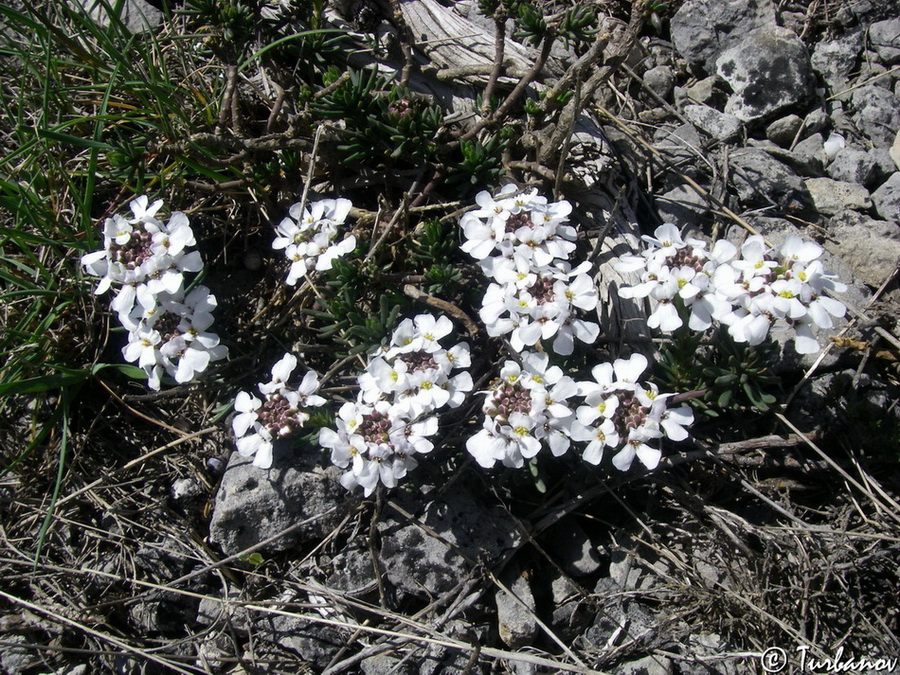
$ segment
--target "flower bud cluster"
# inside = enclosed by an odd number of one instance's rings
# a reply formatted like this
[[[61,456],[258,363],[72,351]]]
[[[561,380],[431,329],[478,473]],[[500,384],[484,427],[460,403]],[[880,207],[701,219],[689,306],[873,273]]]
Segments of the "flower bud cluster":
[[[166,223],[155,216],[164,202],[158,200],[149,205],[147,196],[139,196],[130,203],[131,218],[115,215],[104,222],[104,249],[83,256],[80,261],[89,274],[102,277],[94,292],[101,295],[115,285],[117,292],[111,304],[121,323],[129,332],[128,343],[123,349],[125,360],[137,363],[147,374],[149,387],[158,391],[164,371],[179,383],[189,382],[205,370],[210,363],[227,357],[227,348],[220,344],[219,336],[208,331],[213,322],[212,310],[216,307],[216,299],[205,286],[198,286],[186,294],[184,273],[198,272],[204,267],[199,252],[190,250],[196,243],[188,218],[181,212],[174,212]]]
[[[791,234],[774,250],[767,246],[762,236],[749,236],[739,249],[729,242],[720,239],[709,252],[704,242],[694,239],[683,239],[675,225],[665,224],[656,229],[653,237],[642,237],[648,246],[640,256],[624,256],[615,267],[621,272],[640,272],[641,283],[620,288],[619,293],[624,298],[649,298],[654,306],[647,325],[665,332],[677,331],[685,322],[681,311],[690,312],[687,322],[690,330],[705,331],[715,322],[725,324],[734,340],[756,346],[765,340],[771,327],[777,325],[793,329],[797,353],[816,353],[820,347],[811,327],[832,328],[834,317],[843,317],[846,306],[824,293],[845,291],[847,287],[825,271],[821,261],[822,247]]]
[[[286,281],[289,286],[295,286],[297,281],[311,270],[330,270],[334,259],[353,251],[356,245],[356,238],[351,234],[338,243],[333,243],[338,233],[339,226],[344,223],[352,207],[350,200],[341,198],[316,201],[304,208],[301,202],[290,206],[288,217],[284,218],[276,227],[277,236],[272,245],[274,250],[283,250],[291,265]]]
[[[323,406],[327,401],[316,393],[319,386],[318,374],[309,370],[296,388],[287,384],[297,366],[297,358],[288,352],[271,368],[271,381],[257,385],[261,397],[242,391],[237,394],[234,407],[238,414],[233,418],[232,425],[239,453],[244,457],[254,456],[254,466],[269,469],[273,460],[273,444],[276,439],[289,436],[304,425],[309,418],[308,408]]]
[[[452,374],[455,370],[469,368],[471,362],[468,343],[459,343],[447,350],[440,343],[454,328],[448,317],[422,314],[403,320],[394,331],[389,344],[371,357],[365,371],[358,378],[359,392],[355,401],[345,403],[338,412],[335,429],[323,428],[319,436],[320,446],[330,449],[332,463],[347,471],[340,480],[349,490],[361,485],[368,497],[379,483],[391,488],[418,464],[414,456],[429,453],[434,447],[429,439],[439,431],[437,413],[441,408],[458,408],[474,385],[468,370]]]
[[[567,221],[573,207],[566,201],[550,203],[536,191],[518,192],[515,186],[507,185],[494,196],[484,190],[476,196],[477,209],[466,213],[459,222],[465,239],[460,248],[479,261],[483,271],[492,281],[484,296],[480,316],[490,336],[509,336],[510,343],[517,352],[543,341],[551,341],[553,352],[569,356],[574,350],[574,339],[593,344],[599,334],[599,325],[577,317],[577,310],[590,311],[597,308],[598,293],[589,273],[591,265],[586,262],[573,268],[568,259],[575,248],[576,231]]]

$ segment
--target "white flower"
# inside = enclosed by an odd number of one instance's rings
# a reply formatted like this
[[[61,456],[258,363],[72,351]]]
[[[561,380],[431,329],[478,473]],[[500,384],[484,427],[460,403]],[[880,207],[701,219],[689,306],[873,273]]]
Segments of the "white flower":
[[[312,269],[320,271],[331,269],[336,258],[345,256],[356,248],[356,237],[351,234],[338,243],[333,243],[339,228],[345,221],[352,207],[351,201],[344,199],[326,199],[314,202],[301,209],[301,203],[296,203],[289,208],[289,216],[280,221],[275,228],[276,236],[271,247],[276,250],[283,250],[286,257],[291,263],[286,281],[287,285],[292,286]]]
[[[271,468],[274,439],[289,436],[309,420],[308,408],[324,405],[325,399],[315,394],[319,386],[317,373],[308,370],[298,388],[287,384],[297,365],[297,357],[287,352],[272,368],[270,381],[256,386],[263,397],[258,398],[246,392],[239,392],[235,399],[234,407],[238,414],[231,420],[238,450],[242,456],[254,456],[254,465],[263,468]]]
[[[635,456],[642,462],[647,469],[656,469],[661,458],[661,450],[650,446],[647,442],[658,438],[662,435],[660,431],[650,426],[640,426],[630,431],[623,447],[612,459],[613,465],[621,471],[626,471],[630,468]]]

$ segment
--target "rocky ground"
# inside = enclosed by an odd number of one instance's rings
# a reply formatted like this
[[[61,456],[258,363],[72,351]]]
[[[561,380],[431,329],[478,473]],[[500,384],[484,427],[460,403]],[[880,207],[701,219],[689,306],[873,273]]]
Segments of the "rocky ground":
[[[849,319],[821,340],[830,345],[818,358],[800,357],[786,345],[780,367],[782,412],[703,423],[695,445],[668,453],[659,469],[615,475],[590,474],[573,460],[546,477],[547,493],[538,492],[529,477],[501,471],[488,474],[447,454],[452,476],[422,467],[410,486],[363,499],[338,485],[339,471],[286,446],[273,470],[261,471],[236,453],[225,423],[181,434],[169,452],[133,468],[94,458],[105,478],[64,496],[56,546],[71,550],[71,566],[47,570],[32,590],[42,608],[3,616],[1,662],[8,673],[87,673],[100,664],[117,672],[299,673],[586,672],[685,674],[760,672],[767,648],[783,648],[793,673],[802,658],[872,658],[868,672],[886,672],[874,660],[900,655],[900,512],[897,468],[900,434],[897,264],[900,259],[900,12],[889,3],[864,0],[802,3],[735,0],[688,0],[661,12],[593,105],[604,139],[642,218],[654,219],[734,238],[751,227],[776,243],[793,231],[820,242],[828,252],[826,265],[848,283]],[[36,518],[12,504],[16,483],[3,484],[3,504],[8,550],[21,548]],[[105,654],[84,653],[68,622],[67,603],[79,608],[77,631],[104,630],[116,640]],[[171,440],[158,429],[138,429],[122,440],[150,452]],[[10,553],[5,574],[30,574]],[[455,2],[452,10],[471,18],[474,2]],[[46,645],[44,652],[15,647],[34,643]]]

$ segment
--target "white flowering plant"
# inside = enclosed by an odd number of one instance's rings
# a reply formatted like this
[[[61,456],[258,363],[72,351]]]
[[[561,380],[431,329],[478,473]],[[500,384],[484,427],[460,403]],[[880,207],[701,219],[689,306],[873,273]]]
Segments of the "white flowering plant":
[[[173,212],[166,222],[156,216],[163,206],[162,199],[150,203],[147,196],[141,195],[130,202],[131,216],[116,214],[105,221],[103,229],[104,245],[102,249],[82,256],[81,263],[89,274],[100,277],[94,292],[99,295],[115,288],[111,307],[128,333],[127,343],[121,350],[126,361],[137,364],[146,373],[148,386],[155,390],[160,390],[164,374],[181,384],[193,381],[212,363],[226,358],[228,351],[216,334],[209,331],[217,301],[205,286],[197,285],[189,290],[185,273],[197,273],[203,269],[203,261],[199,252],[192,249],[196,242],[188,217],[183,212]]]
[[[815,354],[821,349],[816,331],[833,328],[835,319],[845,316],[846,306],[832,295],[845,291],[847,286],[825,271],[821,258],[824,249],[791,233],[779,246],[771,248],[761,235],[751,235],[738,247],[726,240],[718,240],[708,251],[705,241],[682,237],[676,225],[669,223],[657,227],[653,235],[642,236],[646,248],[638,255],[623,256],[616,264],[618,271],[640,274],[640,283],[619,288],[620,297],[649,300],[648,326],[672,337],[672,342],[662,348],[661,361],[672,382],[689,388],[704,390],[721,408],[737,402],[733,386],[739,382],[740,397],[757,409],[766,410],[777,398],[767,391],[778,381],[768,372],[777,352],[770,345],[773,330],[793,341],[795,351],[800,355]],[[716,333],[709,349],[701,349],[701,338],[709,331]]]
[[[433,298],[429,303],[451,312],[414,312],[410,301],[393,288],[395,277],[357,259],[358,231],[348,222],[354,207],[347,198],[295,203],[275,226],[271,247],[286,258],[285,286],[315,290],[318,308],[306,314],[333,323],[319,331],[324,336],[340,335],[364,363],[350,388],[354,395],[339,402],[324,394],[317,373],[309,368],[298,384],[290,384],[299,356],[288,351],[272,366],[270,380],[235,396],[232,426],[238,452],[263,470],[274,466],[276,441],[293,437],[303,428],[342,472],[341,484],[369,496],[380,487],[395,488],[444,438],[442,420],[449,411],[467,410],[480,420],[461,439],[469,455],[479,467],[537,468],[538,463],[569,454],[594,467],[604,462],[625,472],[637,461],[647,470],[658,467],[665,443],[686,441],[695,415],[688,400],[713,396],[721,407],[738,382],[754,405],[762,410],[775,399],[762,388],[769,375],[758,357],[772,330],[790,330],[798,353],[818,351],[814,328],[831,328],[846,308],[830,295],[846,288],[822,267],[820,246],[791,235],[773,249],[759,236],[750,236],[740,245],[686,238],[670,223],[643,237],[643,250],[615,262],[618,271],[635,275],[638,282],[618,288],[621,298],[649,302],[648,327],[674,338],[658,352],[659,366],[652,367],[651,352],[612,359],[594,346],[601,334],[598,288],[591,262],[583,259],[569,201],[549,201],[536,190],[507,185],[494,193],[481,191],[459,220],[458,251],[476,262],[466,283],[476,288],[478,327],[457,305]],[[159,389],[164,374],[180,383],[192,381],[228,353],[211,329],[216,300],[204,285],[187,288],[187,277],[204,267],[187,215],[176,211],[166,221],[156,216],[163,204],[140,196],[131,202],[131,215],[106,219],[103,249],[81,258],[86,271],[101,278],[96,293],[115,289],[112,307],[129,336],[122,355],[146,371],[150,388]],[[434,223],[422,228],[409,260],[428,265],[420,279],[438,281],[428,289],[436,292],[461,281],[446,228]],[[458,326],[451,317],[464,321],[480,347],[495,355],[479,362],[497,364],[492,374],[473,370],[472,343],[454,338]],[[703,356],[697,337],[718,331],[731,347],[728,364]],[[655,371],[672,391],[663,392],[651,379]],[[711,406],[696,400],[694,405],[709,413]],[[706,378],[696,376],[698,364]]]

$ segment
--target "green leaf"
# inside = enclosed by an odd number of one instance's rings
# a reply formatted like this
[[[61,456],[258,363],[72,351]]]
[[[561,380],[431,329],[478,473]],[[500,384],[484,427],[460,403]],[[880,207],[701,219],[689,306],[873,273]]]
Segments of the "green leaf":
[[[37,132],[40,137],[62,143],[79,147],[92,148],[110,151],[114,150],[114,146],[107,143],[56,132],[49,129],[42,129],[38,128]]]

